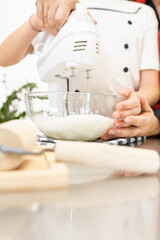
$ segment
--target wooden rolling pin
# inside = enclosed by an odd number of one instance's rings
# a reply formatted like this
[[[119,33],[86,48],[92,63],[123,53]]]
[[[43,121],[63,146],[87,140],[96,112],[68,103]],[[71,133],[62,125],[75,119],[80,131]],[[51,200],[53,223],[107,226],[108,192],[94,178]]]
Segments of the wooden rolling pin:
[[[158,153],[152,150],[147,150],[135,148],[109,145],[97,143],[75,142],[60,141],[56,143],[56,147],[55,151],[56,155],[56,160],[58,161],[69,162],[78,164],[82,164],[90,166],[99,167],[111,170],[120,171],[138,172],[145,173],[154,173],[158,171],[160,166],[160,161]]]
[[[5,145],[9,147],[13,147],[22,149],[28,151],[32,151],[34,148],[36,144],[37,138],[36,130],[34,129],[30,123],[24,120],[14,120],[4,123],[0,124],[0,145]],[[22,156],[13,154],[9,154],[0,152],[0,170],[11,170],[17,168],[23,161]]]

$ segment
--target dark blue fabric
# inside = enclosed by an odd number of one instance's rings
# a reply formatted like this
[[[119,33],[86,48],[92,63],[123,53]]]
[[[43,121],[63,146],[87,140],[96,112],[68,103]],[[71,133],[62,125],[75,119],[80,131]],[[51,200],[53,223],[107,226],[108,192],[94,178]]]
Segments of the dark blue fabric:
[[[159,109],[155,109],[154,112],[155,116],[160,120],[160,107]]]

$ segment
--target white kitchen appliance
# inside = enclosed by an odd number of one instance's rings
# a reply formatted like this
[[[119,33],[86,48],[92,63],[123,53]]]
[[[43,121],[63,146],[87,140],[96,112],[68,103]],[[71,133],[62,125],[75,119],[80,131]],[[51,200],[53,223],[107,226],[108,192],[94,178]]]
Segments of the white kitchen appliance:
[[[65,80],[69,80],[68,83],[70,83],[69,91],[75,91],[75,76],[80,74],[86,72],[86,78],[87,82],[86,86],[88,86],[90,78],[89,72],[94,69],[99,52],[99,40],[95,24],[93,20],[89,15],[86,8],[80,3],[76,3],[76,10],[72,12],[68,20],[59,32],[53,41],[47,49],[45,48],[39,55],[39,59],[37,64],[38,72],[40,79],[45,82],[50,83],[56,82],[63,79]],[[35,48],[38,50],[39,46]]]

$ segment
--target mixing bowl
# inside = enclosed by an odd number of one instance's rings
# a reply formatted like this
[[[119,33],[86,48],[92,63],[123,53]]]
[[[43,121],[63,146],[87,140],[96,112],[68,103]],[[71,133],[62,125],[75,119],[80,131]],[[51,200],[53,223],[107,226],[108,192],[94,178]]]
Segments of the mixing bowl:
[[[29,117],[33,122],[37,128],[47,136],[55,139],[64,140],[92,141],[98,138],[107,132],[110,127],[112,127],[113,121],[112,115],[116,108],[117,103],[123,100],[122,96],[114,94],[85,93],[75,92],[39,92],[37,93],[27,93],[25,96],[25,101],[27,113]]]

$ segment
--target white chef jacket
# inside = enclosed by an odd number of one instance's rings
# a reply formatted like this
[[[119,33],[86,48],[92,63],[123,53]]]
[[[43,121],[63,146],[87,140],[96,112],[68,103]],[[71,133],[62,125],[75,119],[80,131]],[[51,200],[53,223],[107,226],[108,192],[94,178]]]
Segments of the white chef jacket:
[[[128,87],[134,90],[137,90],[139,86],[140,76],[140,71],[148,69],[159,70],[158,41],[158,22],[153,9],[146,5],[124,0],[80,0],[86,6],[93,17],[98,22],[97,29],[100,39],[100,55],[95,68],[92,72],[92,79],[90,85],[90,92],[108,92],[117,93],[123,86]],[[33,45],[35,45],[37,41],[44,42],[44,51],[54,39],[54,37],[46,33],[40,33],[38,37],[34,40]],[[82,75],[76,78],[76,89],[83,92],[86,85],[85,79],[85,75]],[[58,83],[49,85],[50,90],[57,91],[66,90],[66,83],[62,80]]]

